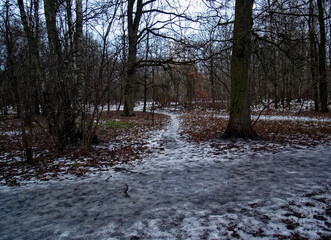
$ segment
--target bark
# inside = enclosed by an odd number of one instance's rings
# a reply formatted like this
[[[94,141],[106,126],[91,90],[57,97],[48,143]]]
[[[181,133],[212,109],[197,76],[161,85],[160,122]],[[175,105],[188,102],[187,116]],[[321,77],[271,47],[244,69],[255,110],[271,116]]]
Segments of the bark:
[[[42,96],[42,92],[45,91],[45,85],[42,81],[41,74],[41,64],[39,52],[39,13],[39,0],[33,0],[34,8],[34,15],[35,25],[34,29],[31,28],[24,7],[23,0],[17,0],[20,12],[20,15],[23,26],[24,31],[27,39],[29,51],[31,57],[31,61],[33,69],[33,73],[31,81],[32,87],[32,91],[35,97],[30,101],[33,101],[32,108],[33,108],[32,112],[39,113],[39,104],[44,105],[41,101],[40,96]]]
[[[134,97],[134,90],[136,81],[137,59],[138,30],[140,22],[142,15],[143,4],[142,0],[128,0],[128,7],[127,11],[128,17],[128,29],[129,47],[127,65],[127,72],[125,90],[125,96],[123,116],[134,116],[134,106],[135,102]],[[134,6],[136,6],[135,12],[134,10]]]
[[[326,66],[326,39],[325,24],[324,15],[323,0],[317,0],[319,13],[318,15],[319,23],[320,35],[319,56],[319,81],[320,103],[320,107],[319,111],[322,112],[328,112],[327,101],[328,94],[327,87]]]
[[[75,31],[74,38],[75,48],[74,52],[75,58],[76,64],[75,62],[76,68],[75,66],[76,74],[76,83],[78,87],[78,93],[80,97],[79,102],[82,102],[82,99],[81,92],[82,94],[84,76],[83,73],[83,15],[82,0],[76,0],[76,18]]]
[[[83,143],[85,147],[89,147],[92,140],[91,133],[85,129],[85,124],[84,122],[85,118],[85,114],[83,110],[84,100],[84,86],[83,51],[83,7],[82,0],[76,0],[76,17],[74,39],[74,50],[73,55],[74,57],[73,62],[74,60],[75,79],[74,86],[76,86],[76,91],[74,94],[73,110],[73,114],[72,119],[73,117],[75,123],[73,127],[74,129],[75,135],[82,133],[83,135]]]
[[[11,30],[11,26],[10,15],[9,13],[10,9],[9,1],[5,1],[5,17],[4,21],[5,29],[4,40],[7,52],[7,68],[9,80],[14,92],[14,96],[16,104],[17,116],[18,118],[21,117],[21,108],[20,104],[21,104],[19,92],[19,85],[17,77],[15,71],[15,67],[16,63],[15,61],[14,50],[15,42],[14,42]]]
[[[231,62],[231,94],[230,117],[228,125],[223,137],[232,139],[241,138],[247,139],[256,137],[256,134],[253,129],[251,121],[250,110],[250,82],[249,71],[251,51],[251,31],[253,22],[252,17],[253,0],[236,0],[235,11],[234,34],[234,38]]]
[[[48,38],[48,42],[52,63],[57,67],[58,73],[64,69],[61,69],[62,63],[61,45],[60,43],[58,30],[56,24],[56,1],[54,0],[44,0],[44,4],[46,23],[47,32]]]
[[[62,46],[60,40],[59,32],[56,24],[57,20],[57,7],[58,1],[54,0],[44,0],[45,15],[49,49],[51,62],[49,73],[49,85],[52,86],[43,93],[45,104],[45,111],[48,122],[49,130],[52,135],[56,137],[57,145],[59,151],[62,151],[69,142],[75,142],[78,140],[76,127],[77,113],[77,94],[77,86],[73,79],[76,79],[77,71],[75,67],[76,61],[69,58],[69,61],[63,61],[63,57]],[[76,46],[70,46],[70,55],[75,58],[77,54],[73,52]],[[71,73],[69,64],[74,66],[74,74]],[[71,7],[71,5],[66,7]]]
[[[210,78],[211,90],[212,106],[215,106],[215,84],[214,73],[215,75],[214,70],[214,58],[211,58],[209,62],[210,68],[209,73],[210,71],[209,80]]]
[[[33,100],[31,96],[32,84],[33,80],[35,76],[31,78],[24,76],[19,77],[13,72],[10,75],[13,77],[15,84],[15,95],[18,101],[19,115],[21,123],[22,141],[25,153],[25,158],[28,163],[33,163],[33,153],[31,144],[32,126],[32,116],[31,118],[32,110],[32,102]],[[33,40],[32,42],[33,37],[27,21],[27,17],[24,10],[23,0],[18,0],[18,4],[19,6],[22,23],[27,36],[30,54],[33,61],[33,67],[36,60],[35,47]],[[13,61],[12,49],[9,46],[8,51],[8,56],[10,61],[10,65],[12,65]],[[9,71],[13,71],[13,65],[11,66]],[[36,69],[34,66],[34,70],[36,73]],[[28,132],[26,128],[29,128]]]
[[[144,99],[143,112],[146,112],[147,110],[147,100],[148,84],[148,69],[149,68],[145,67],[144,72]],[[148,34],[146,42],[146,46],[145,59],[148,60],[148,57],[150,49],[149,39],[149,35]]]
[[[309,28],[310,50],[311,70],[312,80],[314,85],[315,93],[315,111],[322,112],[328,112],[327,102],[328,94],[327,96],[328,91],[326,71],[326,37],[324,17],[323,2],[322,0],[317,0],[318,14],[318,18],[319,36],[318,38],[315,30],[316,24],[314,12],[313,0],[309,0]],[[317,42],[319,38],[320,42]]]
[[[318,57],[317,48],[316,38],[315,25],[315,21],[313,5],[313,0],[309,0],[309,28],[310,58],[310,67],[311,75],[314,87],[315,108],[315,111],[319,111],[321,105],[320,102],[320,93],[318,71],[318,60],[317,55]]]

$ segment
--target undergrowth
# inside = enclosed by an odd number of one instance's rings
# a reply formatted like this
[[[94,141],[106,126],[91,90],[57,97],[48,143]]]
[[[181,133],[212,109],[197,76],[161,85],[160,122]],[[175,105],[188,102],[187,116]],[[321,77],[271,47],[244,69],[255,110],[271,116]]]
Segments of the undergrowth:
[[[20,121],[12,116],[0,116],[0,184],[17,185],[22,180],[28,180],[33,179],[46,180],[67,174],[83,175],[93,169],[102,170],[110,166],[140,159],[142,155],[147,154],[146,140],[153,131],[164,127],[169,122],[169,117],[165,115],[148,113],[136,112],[136,116],[132,117],[122,117],[120,112],[106,112],[101,116],[99,127],[96,134],[99,142],[99,144],[91,146],[88,151],[79,144],[75,144],[69,145],[62,153],[58,152],[56,147],[42,125],[34,124],[32,139],[35,164],[28,164],[24,159],[23,145],[21,140],[20,125]],[[43,119],[38,116],[38,122],[43,124]]]

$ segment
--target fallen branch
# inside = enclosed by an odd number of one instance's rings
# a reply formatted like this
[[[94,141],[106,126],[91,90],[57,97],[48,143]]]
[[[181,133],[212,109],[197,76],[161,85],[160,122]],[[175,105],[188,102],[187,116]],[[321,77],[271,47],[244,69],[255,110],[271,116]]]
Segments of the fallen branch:
[[[275,102],[273,101],[269,103],[265,106],[264,107],[260,112],[258,116],[252,125],[254,127],[257,122],[259,119],[263,111],[267,108],[272,104]]]

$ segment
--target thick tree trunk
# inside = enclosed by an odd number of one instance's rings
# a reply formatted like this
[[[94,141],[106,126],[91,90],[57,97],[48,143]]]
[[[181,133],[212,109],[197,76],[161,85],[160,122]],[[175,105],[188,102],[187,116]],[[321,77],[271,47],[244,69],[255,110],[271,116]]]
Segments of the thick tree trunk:
[[[253,0],[236,0],[235,11],[234,36],[233,48],[231,62],[231,96],[230,117],[228,125],[223,137],[232,139],[241,138],[247,139],[256,137],[256,133],[254,131],[251,123],[250,108],[250,82],[249,71],[251,51],[251,31],[253,22],[252,17]]]
[[[319,111],[322,112],[328,112],[327,101],[328,96],[326,70],[326,39],[325,24],[324,15],[323,0],[317,0],[319,15],[318,13],[319,24],[320,34],[319,55],[319,81],[320,103],[320,107]]]
[[[310,68],[312,80],[314,87],[314,89],[315,111],[319,111],[321,105],[320,100],[320,96],[319,79],[318,74],[319,76],[318,69],[318,58],[316,38],[315,25],[314,9],[313,4],[313,0],[309,0],[309,28],[310,58]]]
[[[54,0],[44,0],[44,8],[45,12],[46,24],[48,39],[48,43],[50,51],[51,58],[52,60],[52,64],[54,64],[58,71],[59,72],[63,71],[63,69],[61,69],[62,64],[61,43],[60,43],[58,30],[56,24],[56,1]]]
[[[125,116],[135,116],[134,111],[135,100],[134,99],[134,82],[135,84],[134,77],[132,77],[136,74],[127,74],[126,85],[125,84],[124,97],[124,106],[122,115]]]
[[[125,89],[125,96],[124,103],[123,116],[134,116],[134,107],[135,103],[134,96],[135,78],[135,76],[136,70],[131,69],[131,71],[128,71],[127,74]]]
[[[136,80],[137,58],[138,31],[141,18],[142,14],[143,5],[142,0],[138,0],[135,6],[136,0],[128,0],[128,28],[129,46],[127,66],[127,71],[125,91],[125,98],[123,116],[134,116],[134,106],[135,102],[134,97],[134,91]],[[133,10],[136,5],[136,11]]]
[[[328,96],[326,70],[326,38],[323,7],[323,0],[318,0],[317,2],[318,6],[319,38],[316,34],[315,27],[316,25],[314,9],[313,0],[309,0],[309,27],[310,49],[311,70],[312,80],[314,85],[315,95],[315,111],[322,112],[328,112],[327,101]],[[318,43],[318,39],[321,41]]]

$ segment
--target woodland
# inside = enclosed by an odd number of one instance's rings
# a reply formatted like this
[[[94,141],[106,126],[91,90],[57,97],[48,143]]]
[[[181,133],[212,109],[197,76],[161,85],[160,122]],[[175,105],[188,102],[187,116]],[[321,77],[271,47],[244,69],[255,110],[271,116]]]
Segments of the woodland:
[[[6,0],[1,5],[1,57],[0,61],[1,91],[0,111],[3,121],[13,114],[18,122],[26,162],[34,162],[33,140],[35,131],[39,131],[53,143],[49,150],[61,152],[74,143],[88,151],[93,141],[98,142],[96,133],[103,112],[110,112],[110,106],[116,105],[118,110],[123,106],[122,116],[135,116],[134,106],[137,101],[143,101],[143,112],[150,110],[145,107],[148,102],[153,102],[152,111],[158,107],[163,108],[174,104],[188,111],[201,108],[212,110],[227,110],[231,117],[222,137],[233,139],[237,138],[252,139],[259,137],[251,125],[251,107],[261,105],[266,109],[291,110],[291,100],[297,101],[301,107],[297,114],[307,110],[323,113],[328,112],[331,52],[330,36],[331,26],[330,12],[331,2],[320,0],[293,1],[289,0],[234,1],[155,1],[144,1],[98,0],[92,1],[50,0],[40,1]],[[315,101],[313,108],[302,107],[311,101]]]
[[[294,1],[290,0],[272,1],[197,1],[124,1],[40,0],[22,1],[5,0],[1,5],[1,56],[0,60],[1,92],[0,108],[1,114],[1,145],[5,166],[14,158],[20,158],[30,166],[43,166],[42,161],[52,162],[59,156],[77,155],[82,156],[94,155],[97,150],[92,146],[101,142],[114,142],[116,138],[132,135],[132,124],[139,126],[134,138],[145,139],[138,132],[146,132],[165,127],[170,116],[154,114],[156,110],[175,108],[189,116],[191,121],[183,121],[184,127],[192,139],[206,140],[214,138],[232,139],[270,139],[270,134],[285,139],[291,139],[288,129],[283,131],[271,124],[264,124],[267,129],[261,130],[257,121],[265,113],[315,116],[328,118],[331,52],[330,35],[331,30],[330,1]],[[122,153],[104,153],[100,160],[115,163],[120,155],[135,157],[134,151],[139,145],[132,144]],[[309,128],[313,139],[326,139],[330,132],[328,123],[323,126]],[[230,118],[224,122],[214,123],[214,117],[195,117],[197,112],[222,112]],[[299,140],[305,134],[302,126],[289,125]],[[140,104],[142,113],[135,112],[133,107]],[[123,127],[114,121],[125,122]],[[200,125],[198,135],[194,129]],[[252,120],[253,115],[258,115],[256,120]]]
[[[0,2],[0,217],[0,239],[330,239],[331,170],[331,1],[323,0],[5,0]]]

